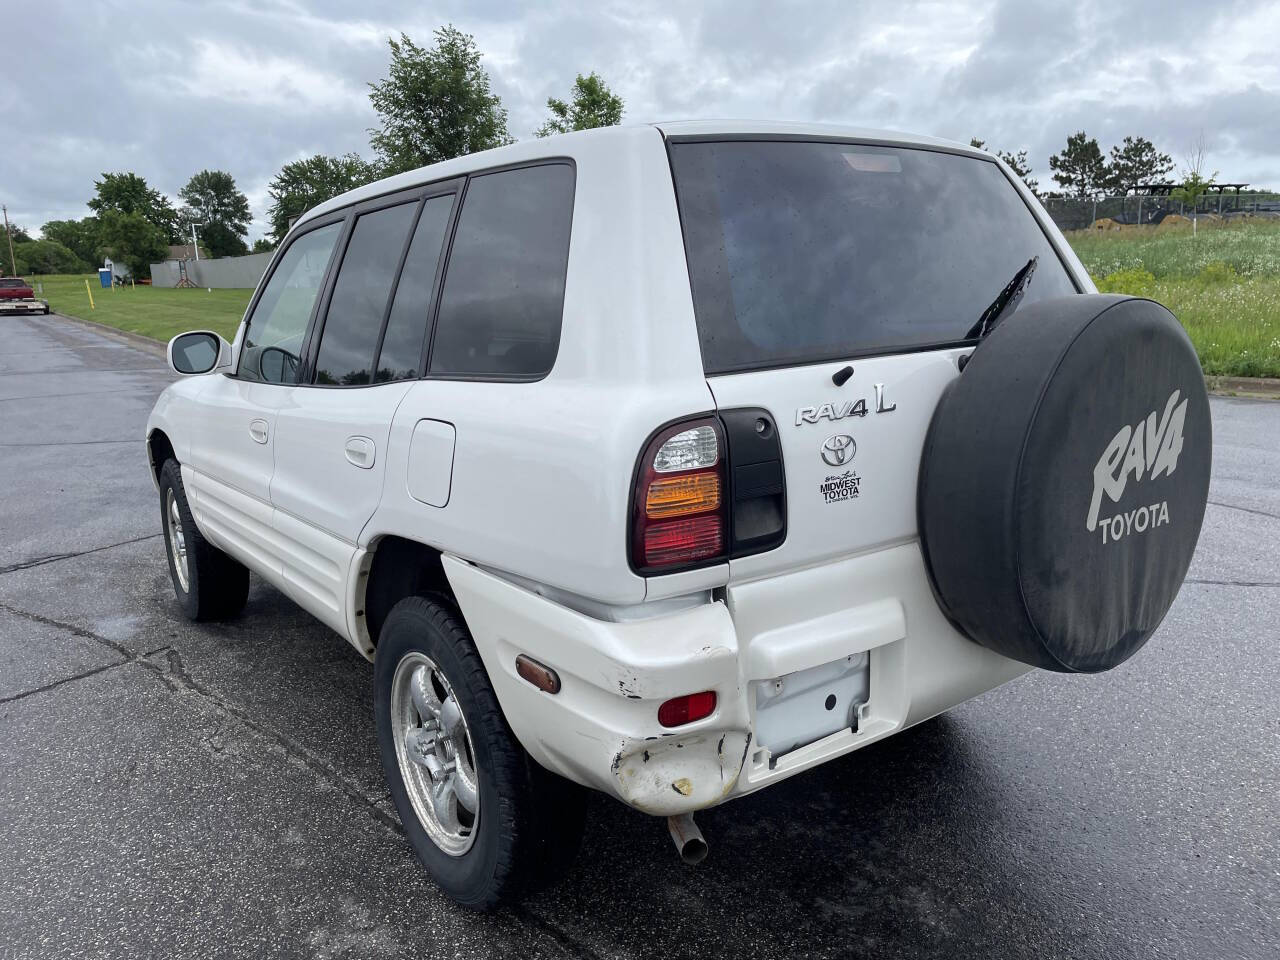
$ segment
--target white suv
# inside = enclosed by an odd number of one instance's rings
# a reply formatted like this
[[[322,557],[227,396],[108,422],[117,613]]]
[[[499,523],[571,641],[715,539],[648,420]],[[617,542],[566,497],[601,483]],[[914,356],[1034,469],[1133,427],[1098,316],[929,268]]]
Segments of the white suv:
[[[1196,357],[1178,322],[1153,302],[1100,295],[1032,194],[994,157],[937,139],[823,126],[700,122],[599,130],[525,142],[396,176],[321,204],[296,224],[272,261],[231,345],[209,332],[186,333],[169,344],[177,381],[160,396],[146,429],[175,590],[193,620],[237,615],[253,570],[371,658],[381,758],[409,841],[442,888],[463,905],[491,906],[557,874],[576,853],[587,786],[664,819],[688,861],[707,851],[690,815],[854,751],[1014,678],[1033,666],[1067,672],[1104,671],[1134,654],[1160,622],[1181,585],[1199,534],[1210,469],[1209,407]]]

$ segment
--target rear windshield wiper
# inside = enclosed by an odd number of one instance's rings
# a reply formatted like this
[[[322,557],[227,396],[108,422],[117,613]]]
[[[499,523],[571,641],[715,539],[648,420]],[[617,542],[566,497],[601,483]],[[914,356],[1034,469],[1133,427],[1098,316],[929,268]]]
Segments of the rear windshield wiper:
[[[1017,271],[1009,282],[983,312],[976,322],[969,330],[963,339],[981,339],[987,336],[1005,315],[1013,311],[1022,297],[1038,264],[1038,256],[1033,256],[1026,264]]]

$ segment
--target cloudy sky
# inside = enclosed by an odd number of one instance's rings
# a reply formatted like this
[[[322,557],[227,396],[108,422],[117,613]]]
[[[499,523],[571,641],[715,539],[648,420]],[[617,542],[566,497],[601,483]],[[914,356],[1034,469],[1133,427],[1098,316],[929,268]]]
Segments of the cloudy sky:
[[[547,96],[565,96],[576,72],[598,71],[626,101],[625,123],[710,116],[831,121],[927,133],[964,141],[974,135],[1001,149],[1027,149],[1043,183],[1049,183],[1048,159],[1074,130],[1084,129],[1106,148],[1127,134],[1142,134],[1179,160],[1202,130],[1219,179],[1280,188],[1280,0],[1015,0],[771,3],[742,0],[671,3],[483,0],[397,3],[369,0],[228,0],[222,2],[6,0],[6,71],[0,90],[6,133],[0,157],[0,195],[13,220],[31,229],[50,219],[84,216],[94,178],[106,171],[133,170],[170,197],[202,167],[229,170],[252,203],[251,241],[265,232],[266,184],[283,163],[314,153],[369,152],[367,129],[375,123],[366,86],[386,73],[388,36],[403,31],[422,44],[446,21],[475,35],[515,137],[528,138],[545,117]]]

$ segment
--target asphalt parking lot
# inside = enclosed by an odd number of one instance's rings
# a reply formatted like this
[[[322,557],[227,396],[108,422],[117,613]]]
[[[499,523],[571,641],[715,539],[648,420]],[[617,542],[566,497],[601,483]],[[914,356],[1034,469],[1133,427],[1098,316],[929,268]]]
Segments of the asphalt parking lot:
[[[511,911],[480,917],[452,907],[422,874],[403,839],[378,766],[369,701],[372,669],[342,640],[255,579],[246,614],[228,625],[193,625],[180,618],[165,565],[157,498],[148,477],[141,434],[149,408],[169,378],[162,359],[56,315],[2,321],[0,391],[0,956],[590,956],[1277,957],[1280,949],[1280,403],[1214,399],[1215,465],[1205,529],[1189,581],[1156,638],[1133,661],[1099,678],[1033,674],[909,732],[761,793],[699,816],[712,856],[698,869],[680,865],[662,824],[599,796],[593,800],[583,854],[566,884]]]

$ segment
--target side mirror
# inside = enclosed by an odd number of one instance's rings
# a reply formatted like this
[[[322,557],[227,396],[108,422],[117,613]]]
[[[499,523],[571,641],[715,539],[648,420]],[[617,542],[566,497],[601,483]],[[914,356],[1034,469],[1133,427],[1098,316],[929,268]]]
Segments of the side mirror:
[[[280,347],[272,346],[262,349],[259,358],[259,365],[263,381],[280,384],[291,384],[296,382],[296,376],[299,364],[299,358],[294,354]]]
[[[170,369],[181,375],[200,375],[230,364],[231,352],[230,345],[219,335],[210,331],[193,331],[176,336],[168,343],[167,356]]]

